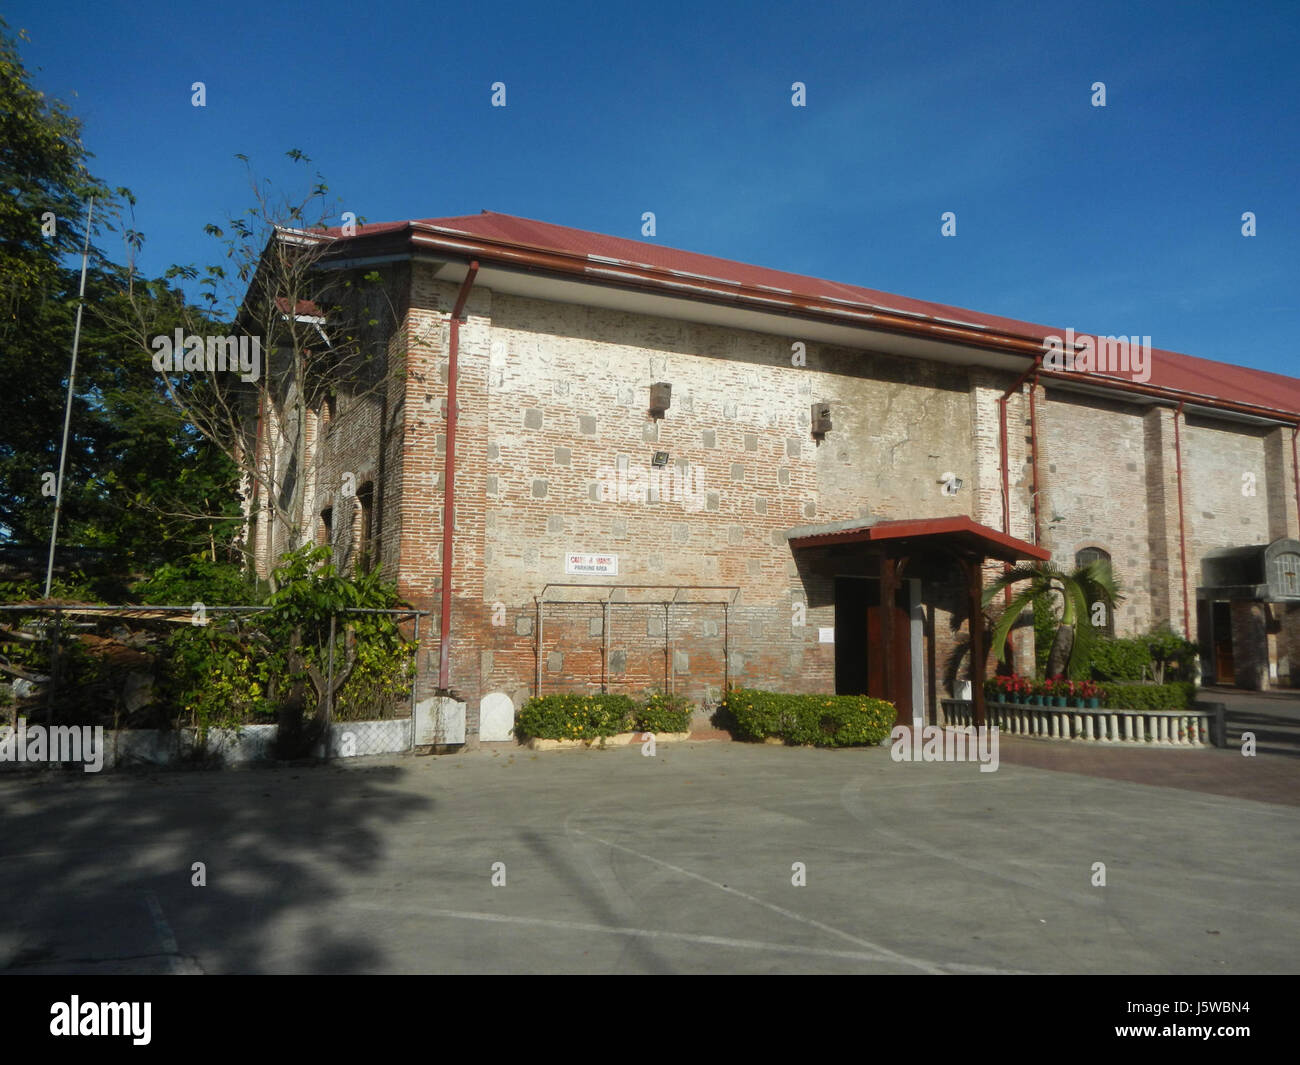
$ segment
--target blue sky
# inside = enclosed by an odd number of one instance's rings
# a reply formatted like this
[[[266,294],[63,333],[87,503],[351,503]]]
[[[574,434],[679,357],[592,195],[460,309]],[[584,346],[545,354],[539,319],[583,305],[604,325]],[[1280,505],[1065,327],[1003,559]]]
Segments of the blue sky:
[[[1300,160],[1300,4],[1094,2],[801,4],[692,2],[683,4],[346,2],[81,3],[9,1],[4,17],[33,38],[20,51],[40,90],[66,100],[81,119],[97,177],[135,191],[146,271],[219,261],[221,250],[201,229],[251,205],[242,152],[260,175],[296,193],[318,169],[346,209],[372,221],[475,213],[484,208],[639,239],[642,211],[656,212],[658,243],[1065,328],[1151,336],[1156,347],[1297,375]],[[957,213],[957,236],[939,235],[944,211]],[[506,83],[506,108],[489,106],[494,81]],[[207,107],[190,105],[192,82],[206,83]],[[807,84],[807,107],[791,106],[792,82]],[[1093,82],[1105,82],[1107,107],[1091,106]],[[308,170],[284,159],[292,147],[313,158]],[[1257,236],[1241,235],[1244,211],[1256,213]]]

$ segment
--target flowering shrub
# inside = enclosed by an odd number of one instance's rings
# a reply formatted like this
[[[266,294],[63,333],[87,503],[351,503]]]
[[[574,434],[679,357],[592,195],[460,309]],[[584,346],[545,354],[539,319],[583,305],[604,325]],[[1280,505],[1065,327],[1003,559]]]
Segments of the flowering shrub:
[[[667,694],[656,689],[646,693],[639,705],[634,708],[632,724],[635,731],[657,733],[676,733],[689,731],[694,707],[684,696]]]
[[[564,693],[531,698],[518,712],[514,729],[517,738],[573,739],[590,741],[626,731],[634,710],[633,701],[626,695]]]

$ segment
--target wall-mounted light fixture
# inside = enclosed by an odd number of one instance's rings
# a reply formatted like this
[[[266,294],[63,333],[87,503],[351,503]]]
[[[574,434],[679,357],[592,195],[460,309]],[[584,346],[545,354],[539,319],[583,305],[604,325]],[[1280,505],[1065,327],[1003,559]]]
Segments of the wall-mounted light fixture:
[[[956,495],[958,491],[962,488],[964,481],[952,472],[944,472],[937,481],[943,486],[942,491],[944,495]]]
[[[652,457],[652,465],[656,467],[666,467],[669,461],[669,453],[665,451],[655,451]]]
[[[813,435],[820,437],[832,430],[831,413],[829,403],[823,401],[812,404],[811,411],[811,430]]]
[[[671,384],[666,382],[651,383],[650,390],[650,401],[649,408],[652,415],[656,417],[662,417],[670,407],[671,401]]]

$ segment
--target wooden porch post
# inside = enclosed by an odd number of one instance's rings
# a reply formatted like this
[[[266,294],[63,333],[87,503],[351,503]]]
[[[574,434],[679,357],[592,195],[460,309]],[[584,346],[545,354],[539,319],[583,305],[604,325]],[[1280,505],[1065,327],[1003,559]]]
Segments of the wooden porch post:
[[[895,636],[893,619],[896,590],[896,567],[887,549],[882,549],[879,557],[880,569],[880,609],[882,644],[882,679],[883,697],[897,706],[899,702],[894,686],[896,681],[893,668],[894,642]],[[910,726],[911,721],[901,722]]]

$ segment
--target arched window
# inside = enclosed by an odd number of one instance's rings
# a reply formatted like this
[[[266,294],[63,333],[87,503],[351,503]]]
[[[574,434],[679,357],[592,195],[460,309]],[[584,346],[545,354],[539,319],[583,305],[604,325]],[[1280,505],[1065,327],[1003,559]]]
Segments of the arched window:
[[[1110,565],[1111,557],[1106,551],[1095,547],[1088,547],[1077,552],[1075,559],[1076,567],[1082,567],[1091,563],[1100,561]],[[1104,605],[1090,611],[1090,616],[1087,620],[1091,623],[1094,616],[1099,612],[1104,616],[1104,622],[1096,627],[1098,632],[1109,637],[1114,637],[1114,610]]]
[[[356,548],[356,563],[359,572],[366,573],[379,564],[379,528],[374,518],[374,489],[373,482],[366,482],[357,489],[358,514],[359,518],[358,524]]]

